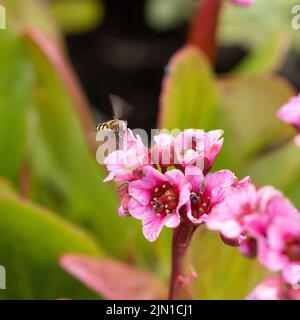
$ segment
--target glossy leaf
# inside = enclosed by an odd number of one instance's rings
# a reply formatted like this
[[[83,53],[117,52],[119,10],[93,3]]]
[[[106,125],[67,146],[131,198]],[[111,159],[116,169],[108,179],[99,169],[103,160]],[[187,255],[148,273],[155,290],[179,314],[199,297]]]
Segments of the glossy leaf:
[[[118,300],[138,300],[165,299],[167,295],[165,286],[152,274],[148,272],[142,271],[132,266],[113,260],[92,258],[81,255],[67,254],[60,259],[60,265],[68,272],[94,291],[107,299]]]
[[[195,128],[210,129],[216,127],[215,119],[217,107],[217,96],[212,72],[206,59],[196,47],[190,46],[186,46],[177,52],[171,59],[167,67],[165,76],[163,80],[162,90],[160,100],[159,128],[166,128],[170,130],[175,129]]]
[[[19,198],[11,193],[4,192],[0,192],[0,248],[1,264],[6,268],[7,280],[6,278],[7,290],[0,290],[0,298],[11,299],[55,299],[62,296],[69,296],[72,294],[73,298],[90,297],[94,297],[89,292],[81,287],[74,281],[63,273],[58,266],[58,258],[65,252],[72,252],[83,253],[91,255],[99,255],[100,251],[98,247],[92,239],[80,229],[60,218],[50,211]]]

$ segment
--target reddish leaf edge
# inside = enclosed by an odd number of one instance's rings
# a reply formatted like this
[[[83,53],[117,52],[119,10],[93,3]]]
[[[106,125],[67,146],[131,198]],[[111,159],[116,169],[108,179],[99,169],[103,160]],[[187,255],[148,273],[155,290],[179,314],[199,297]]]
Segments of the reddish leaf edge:
[[[90,289],[106,299],[111,300],[159,300],[166,299],[167,295],[167,288],[155,275],[150,272],[141,270],[136,267],[113,259],[93,257],[85,255],[72,253],[68,253],[59,258],[59,264],[63,269]]]

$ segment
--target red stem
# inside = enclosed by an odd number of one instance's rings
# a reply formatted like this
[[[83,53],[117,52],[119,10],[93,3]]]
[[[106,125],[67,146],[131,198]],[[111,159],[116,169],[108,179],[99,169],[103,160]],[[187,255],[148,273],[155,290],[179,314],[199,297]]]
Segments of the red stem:
[[[173,232],[172,249],[172,270],[171,274],[169,296],[169,300],[177,300],[179,296],[180,290],[181,289],[180,276],[182,271],[183,259],[186,253],[191,240],[193,234],[196,229],[196,226],[184,222],[178,226]]]
[[[216,41],[217,37],[217,31],[219,15],[223,0],[201,0],[199,6],[194,17],[189,31],[188,38],[187,42],[198,47],[207,57],[211,63],[213,63],[216,55],[217,49]]]

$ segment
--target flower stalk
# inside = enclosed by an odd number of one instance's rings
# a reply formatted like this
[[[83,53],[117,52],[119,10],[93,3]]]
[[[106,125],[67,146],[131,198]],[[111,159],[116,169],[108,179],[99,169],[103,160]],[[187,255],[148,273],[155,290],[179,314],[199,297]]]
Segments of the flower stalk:
[[[172,246],[172,268],[170,282],[169,296],[169,300],[177,300],[180,294],[180,290],[182,286],[180,279],[182,275],[182,269],[185,255],[190,244],[193,235],[197,227],[197,226],[186,222],[182,222],[178,227],[174,229],[173,233]]]

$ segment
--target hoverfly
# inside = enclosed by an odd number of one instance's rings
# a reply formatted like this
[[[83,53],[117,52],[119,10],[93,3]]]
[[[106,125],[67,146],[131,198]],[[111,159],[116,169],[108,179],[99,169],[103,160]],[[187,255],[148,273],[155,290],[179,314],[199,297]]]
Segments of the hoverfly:
[[[107,121],[102,123],[100,123],[95,127],[95,131],[98,132],[102,130],[110,130],[114,132],[117,136],[118,140],[120,140],[123,138],[127,128],[127,121],[123,119],[128,116],[132,111],[133,107],[126,102],[126,101],[119,97],[115,95],[111,95],[109,96],[112,107],[113,113],[113,119]],[[118,146],[119,144],[122,141],[118,141]]]
[[[123,118],[126,116],[132,111],[132,106],[131,106],[121,98],[115,95],[110,95],[110,101],[112,106],[113,114],[113,119],[99,124],[96,126],[95,131],[97,132],[101,130],[111,130],[116,133],[120,134],[124,133],[127,127],[127,121]]]

